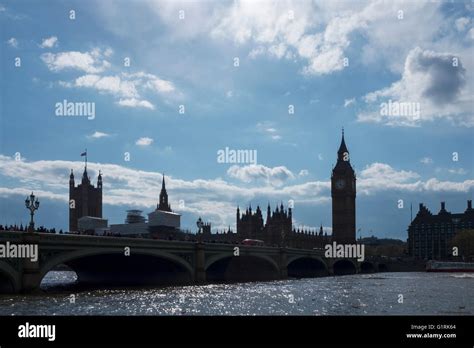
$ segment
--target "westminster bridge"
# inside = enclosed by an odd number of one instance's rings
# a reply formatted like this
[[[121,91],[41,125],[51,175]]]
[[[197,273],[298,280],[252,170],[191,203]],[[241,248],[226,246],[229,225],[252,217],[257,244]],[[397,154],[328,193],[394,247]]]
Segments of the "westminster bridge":
[[[366,260],[361,263],[354,259],[329,259],[324,257],[324,251],[276,247],[160,240],[119,237],[1,231],[0,236],[0,244],[19,245],[38,245],[38,257],[36,262],[29,258],[0,258],[0,292],[31,292],[39,289],[42,280],[47,273],[61,265],[66,265],[75,272],[80,283],[99,285],[114,284],[129,285],[180,285],[211,282],[272,280],[292,277],[299,278],[387,271],[387,264],[376,260]]]

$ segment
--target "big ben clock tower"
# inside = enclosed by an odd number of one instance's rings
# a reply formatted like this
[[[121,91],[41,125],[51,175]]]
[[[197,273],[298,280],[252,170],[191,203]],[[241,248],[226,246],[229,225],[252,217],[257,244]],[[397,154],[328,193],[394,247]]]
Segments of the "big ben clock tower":
[[[355,173],[350,163],[349,152],[346,146],[344,138],[344,130],[342,130],[342,138],[338,153],[338,157],[337,162],[332,172],[331,181],[332,211],[332,229],[333,242],[354,244],[356,239],[355,232],[355,225],[356,217],[355,212],[356,182]]]

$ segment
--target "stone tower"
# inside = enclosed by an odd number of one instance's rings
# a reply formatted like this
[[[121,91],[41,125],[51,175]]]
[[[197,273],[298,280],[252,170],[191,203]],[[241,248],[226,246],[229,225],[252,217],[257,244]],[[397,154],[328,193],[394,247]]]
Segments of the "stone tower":
[[[349,152],[345,143],[344,136],[344,130],[342,130],[342,138],[338,153],[337,163],[333,169],[331,179],[332,213],[332,222],[333,232],[332,230],[333,241],[340,243],[355,243],[356,237],[356,201],[356,180],[355,173],[350,163]]]
[[[91,183],[87,173],[87,161],[86,163],[81,182],[77,187],[75,185],[74,174],[71,169],[69,184],[69,231],[78,231],[78,219],[85,216],[102,218],[102,176],[100,172],[99,173],[97,181],[97,188]]]

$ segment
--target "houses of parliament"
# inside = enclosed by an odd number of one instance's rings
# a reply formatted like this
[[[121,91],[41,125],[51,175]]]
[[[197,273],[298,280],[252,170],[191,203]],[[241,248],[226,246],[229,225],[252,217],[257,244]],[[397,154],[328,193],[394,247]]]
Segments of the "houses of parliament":
[[[321,248],[335,240],[338,243],[356,243],[356,207],[355,203],[356,195],[356,180],[355,173],[350,163],[349,152],[344,139],[344,131],[342,131],[342,139],[337,155],[337,162],[332,171],[331,180],[332,212],[332,235],[328,236],[320,225],[319,232],[292,228],[292,208],[285,209],[282,203],[272,211],[270,205],[267,206],[265,223],[262,211],[259,206],[253,211],[251,206],[242,211],[237,206],[236,220],[237,233],[225,232],[218,234],[210,234],[210,226],[204,229],[204,238],[219,241],[240,241],[244,239],[255,239],[264,241],[265,245],[278,246],[285,246],[304,249]]]
[[[155,211],[149,214],[149,220],[146,224],[143,217],[136,219],[127,219],[123,225],[111,225],[109,229],[123,236],[138,236],[142,237],[178,240],[199,240],[207,242],[239,243],[246,239],[262,240],[266,246],[283,246],[306,249],[321,248],[325,245],[334,241],[338,243],[355,243],[356,204],[356,180],[355,173],[350,163],[349,152],[344,139],[344,130],[342,136],[337,156],[337,161],[332,171],[331,180],[332,214],[332,236],[325,233],[322,226],[316,231],[293,228],[293,212],[291,207],[285,208],[281,202],[273,211],[268,203],[264,220],[264,214],[258,205],[254,211],[251,206],[243,210],[237,207],[236,216],[236,233],[229,229],[223,232],[211,233],[211,223],[205,223],[199,218],[199,230],[197,234],[181,231],[179,223],[179,214],[172,212],[168,202],[168,197],[163,176],[160,198]],[[77,221],[84,220],[92,224],[90,229],[94,229],[94,224],[100,223],[100,231],[108,228],[106,220],[102,218],[102,176],[99,172],[97,188],[91,184],[85,168],[81,184],[75,188],[73,172],[70,176],[70,200],[74,201],[76,207],[70,208],[70,231],[81,232]]]

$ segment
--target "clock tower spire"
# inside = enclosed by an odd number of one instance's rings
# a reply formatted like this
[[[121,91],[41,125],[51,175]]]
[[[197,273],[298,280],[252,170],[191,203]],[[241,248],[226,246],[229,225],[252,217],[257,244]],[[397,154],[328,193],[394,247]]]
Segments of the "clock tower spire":
[[[356,184],[356,180],[355,173],[350,163],[350,159],[349,152],[346,145],[344,137],[344,129],[342,129],[342,137],[340,146],[337,155],[337,162],[332,172],[331,181],[332,211],[332,225],[333,229],[332,234],[333,241],[340,243],[355,243],[356,238],[355,233],[356,230],[355,225],[356,216],[355,212]]]

